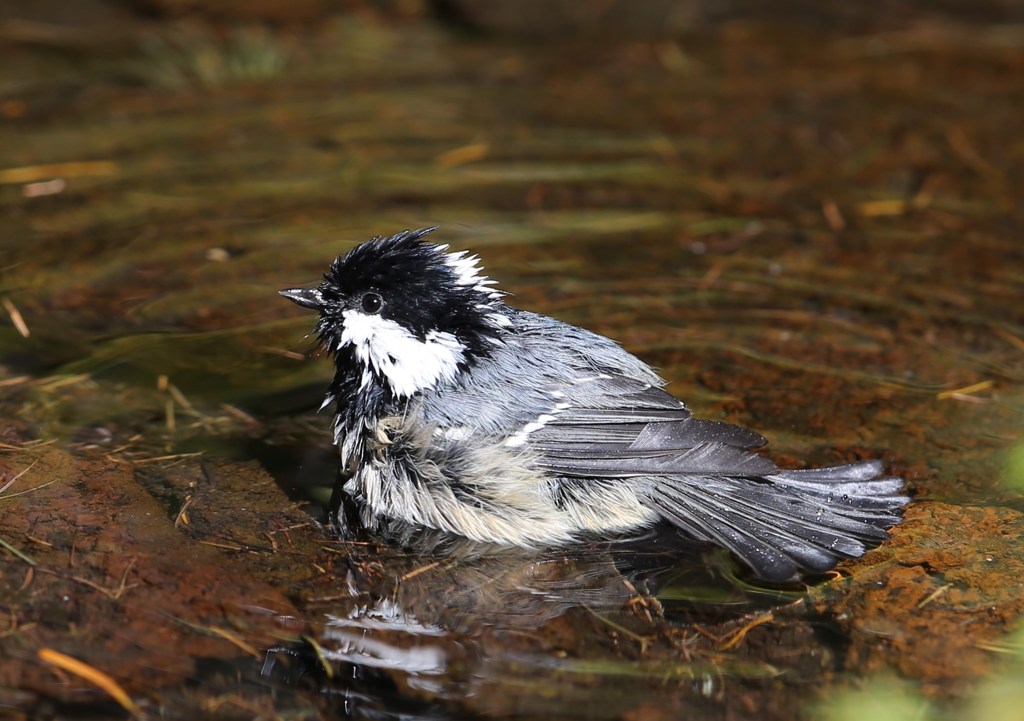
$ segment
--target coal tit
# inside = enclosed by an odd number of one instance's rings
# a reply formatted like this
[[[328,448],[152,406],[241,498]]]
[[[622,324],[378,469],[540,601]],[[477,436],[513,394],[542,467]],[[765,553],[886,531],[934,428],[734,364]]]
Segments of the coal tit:
[[[478,266],[478,257],[424,240],[432,228],[371,239],[336,259],[318,287],[281,290],[283,296],[320,314],[314,331],[337,367],[322,408],[334,408],[334,438],[340,452],[344,489],[367,527],[391,518],[488,542],[535,547],[628,533],[665,521],[691,537],[727,547],[764,580],[783,581],[832,568],[839,559],[861,556],[869,546],[884,540],[906,502],[901,478],[887,476],[879,460],[808,470],[783,470],[755,450],[767,442],[760,434],[722,422],[695,419],[683,403],[662,389],[665,383],[652,369],[610,339],[544,316],[511,307]]]

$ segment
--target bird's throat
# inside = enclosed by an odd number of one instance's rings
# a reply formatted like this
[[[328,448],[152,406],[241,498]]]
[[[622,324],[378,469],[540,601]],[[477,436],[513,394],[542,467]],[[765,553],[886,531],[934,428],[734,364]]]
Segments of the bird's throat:
[[[324,406],[333,404],[335,412],[334,429],[334,440],[341,453],[343,466],[361,462],[366,451],[367,442],[381,417],[394,414],[403,403],[393,393],[377,372],[358,359],[351,347],[345,347],[335,353],[336,372],[327,394]]]

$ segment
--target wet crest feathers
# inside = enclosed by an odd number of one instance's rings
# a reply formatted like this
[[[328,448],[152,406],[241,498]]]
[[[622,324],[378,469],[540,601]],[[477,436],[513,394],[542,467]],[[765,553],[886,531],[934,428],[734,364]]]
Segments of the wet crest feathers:
[[[397,399],[408,398],[420,391],[454,379],[461,369],[488,355],[501,344],[501,333],[510,324],[502,300],[503,294],[481,270],[478,257],[464,251],[448,252],[448,246],[429,243],[423,239],[433,228],[373,238],[334,260],[318,289],[320,317],[316,330],[322,346],[334,355],[338,373],[358,376],[356,386],[360,391],[372,385],[385,385]]]

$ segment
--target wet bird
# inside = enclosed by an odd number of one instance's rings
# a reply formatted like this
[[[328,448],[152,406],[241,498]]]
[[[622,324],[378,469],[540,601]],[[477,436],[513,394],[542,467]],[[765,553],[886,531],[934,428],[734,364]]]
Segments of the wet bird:
[[[727,423],[694,418],[684,403],[664,390],[665,382],[651,368],[610,339],[548,317],[508,306],[476,256],[425,240],[432,228],[373,238],[336,259],[318,286],[279,291],[287,298],[320,314],[314,331],[337,369],[321,409],[334,408],[334,439],[340,451],[343,491],[357,510],[358,521],[369,528],[394,519],[483,541],[524,546],[544,546],[630,533],[666,522],[690,537],[726,547],[766,581],[785,581],[832,568],[840,559],[857,557],[887,537],[907,499],[901,478],[886,475],[879,460],[808,470],[782,470],[762,454],[751,452],[767,443],[760,434]]]

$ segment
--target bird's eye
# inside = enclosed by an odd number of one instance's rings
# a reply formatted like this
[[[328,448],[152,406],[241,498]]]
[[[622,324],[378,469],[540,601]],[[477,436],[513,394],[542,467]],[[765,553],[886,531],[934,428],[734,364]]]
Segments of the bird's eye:
[[[383,298],[378,294],[374,292],[369,292],[363,295],[361,303],[363,311],[368,314],[378,314],[384,305]]]

